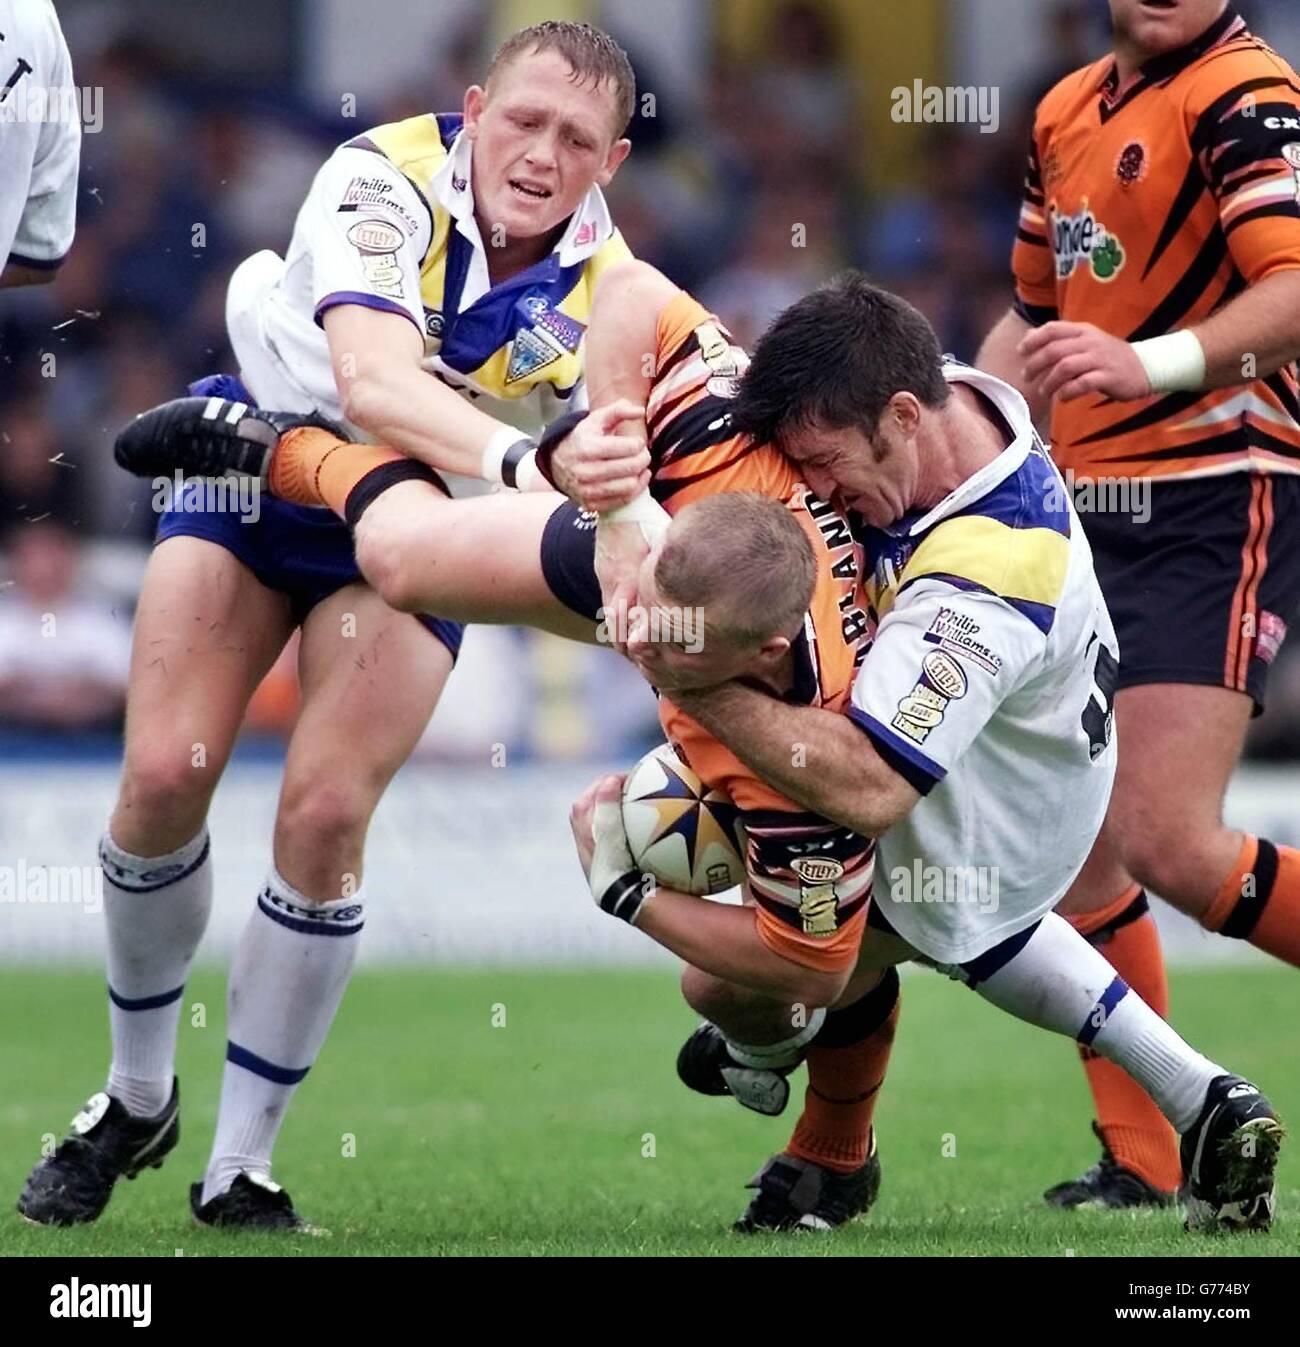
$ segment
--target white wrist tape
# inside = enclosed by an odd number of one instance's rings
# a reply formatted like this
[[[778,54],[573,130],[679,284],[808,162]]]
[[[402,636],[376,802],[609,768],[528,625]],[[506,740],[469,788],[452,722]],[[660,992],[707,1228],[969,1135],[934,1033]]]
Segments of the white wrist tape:
[[[527,492],[535,489],[535,485],[541,474],[537,466],[537,451],[534,447],[519,461],[516,471],[516,489],[521,492]]]
[[[1192,330],[1184,329],[1161,337],[1132,343],[1132,347],[1145,369],[1153,392],[1198,391],[1204,386],[1207,367],[1205,353],[1200,341]]]
[[[519,444],[535,445],[533,439],[516,428],[502,425],[491,437],[482,452],[480,474],[483,479],[495,483],[501,483],[506,480],[503,474],[503,467],[507,454]],[[512,481],[506,485],[514,485]]]
[[[654,500],[648,489],[625,505],[599,514],[598,524],[634,523],[640,526],[643,537],[648,544],[653,544],[671,523],[671,516]]]
[[[802,1059],[802,1050],[817,1034],[825,1021],[827,1012],[823,1007],[811,1012],[806,1026],[792,1037],[773,1044],[761,1045],[744,1045],[726,1037],[728,1051],[734,1060],[742,1065],[756,1069],[775,1069],[797,1065]]]

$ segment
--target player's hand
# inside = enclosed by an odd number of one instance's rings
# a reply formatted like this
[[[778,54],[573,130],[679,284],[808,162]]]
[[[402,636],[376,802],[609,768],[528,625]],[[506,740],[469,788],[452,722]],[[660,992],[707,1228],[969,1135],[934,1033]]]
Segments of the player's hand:
[[[597,529],[594,564],[602,598],[601,619],[603,624],[602,639],[621,654],[626,654],[632,620],[639,612],[639,596],[638,581],[642,564],[650,549],[640,525],[633,522],[611,524],[602,520]]]
[[[1068,401],[1091,394],[1102,394],[1118,401],[1136,400],[1150,396],[1152,392],[1146,371],[1130,343],[1104,332],[1092,324],[1055,321],[1044,324],[1028,334],[1019,344],[1018,353],[1023,360],[1026,380],[1045,399],[1056,397]]]
[[[634,868],[623,825],[621,800],[625,774],[612,774],[601,777],[591,784],[570,809],[570,822],[581,865],[595,892],[598,870],[605,876],[605,886],[620,875]]]
[[[650,457],[646,436],[644,408],[629,400],[622,400],[593,411],[556,446],[551,461],[551,473],[561,490],[584,509],[600,513],[627,504],[648,487],[650,480]]]

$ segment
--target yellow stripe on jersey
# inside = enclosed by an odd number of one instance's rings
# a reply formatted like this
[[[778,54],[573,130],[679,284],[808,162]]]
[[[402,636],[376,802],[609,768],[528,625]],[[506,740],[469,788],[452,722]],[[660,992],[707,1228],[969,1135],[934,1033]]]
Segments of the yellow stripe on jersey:
[[[947,519],[931,530],[909,559],[900,576],[898,586],[881,595],[878,610],[881,618],[891,609],[898,589],[912,581],[931,575],[957,577],[1017,605],[1027,603],[1053,610],[1063,590],[1069,558],[1069,538],[1048,528],[1015,528],[987,516],[967,515]]]
[[[380,150],[414,185],[429,206],[433,222],[432,239],[421,263],[421,298],[427,308],[440,311],[443,299],[447,237],[451,226],[451,218],[448,212],[427,197],[424,187],[446,160],[447,154],[436,118],[433,114],[423,114],[400,122],[390,123],[368,131],[366,135]]]

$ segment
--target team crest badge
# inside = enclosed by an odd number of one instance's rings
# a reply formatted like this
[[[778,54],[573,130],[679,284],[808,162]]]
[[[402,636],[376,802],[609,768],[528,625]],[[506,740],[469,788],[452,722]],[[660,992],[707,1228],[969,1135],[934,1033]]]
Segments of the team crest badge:
[[[528,378],[566,355],[577,351],[585,334],[585,326],[553,307],[544,297],[533,294],[520,301],[519,312],[529,326],[521,325],[514,341],[506,375],[506,383],[511,384]]]
[[[1116,176],[1121,185],[1126,189],[1134,186],[1146,177],[1149,165],[1148,155],[1145,146],[1140,142],[1135,141],[1128,144],[1121,152],[1116,164]]]

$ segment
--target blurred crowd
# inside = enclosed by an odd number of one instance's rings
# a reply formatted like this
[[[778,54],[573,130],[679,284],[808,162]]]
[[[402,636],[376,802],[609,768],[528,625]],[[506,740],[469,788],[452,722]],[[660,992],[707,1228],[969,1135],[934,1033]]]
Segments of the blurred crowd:
[[[237,260],[262,247],[284,250],[299,203],[317,167],[335,145],[359,131],[358,121],[324,115],[287,87],[232,97],[228,76],[184,63],[128,25],[91,50],[74,50],[78,84],[103,87],[103,130],[84,139],[78,240],[53,285],[0,298],[0,680],[0,727],[46,733],[110,729],[122,714],[132,606],[156,518],[149,489],[114,468],[108,446],[127,419],[203,375],[233,368],[223,326],[225,281]],[[960,127],[932,127],[911,179],[886,192],[873,189],[861,109],[868,92],[839,56],[844,48],[829,10],[808,0],[780,5],[756,60],[740,66],[720,56],[689,109],[662,99],[631,128],[634,151],[607,194],[631,249],[695,292],[749,343],[777,311],[843,265],[858,265],[917,304],[934,322],[947,348],[967,359],[1010,300],[1008,265],[1033,104],[1056,77],[1100,54],[1096,6],[1076,0],[1044,5],[1052,32],[1050,65],[1003,98],[1002,130],[995,136]],[[608,656],[521,633],[475,631],[462,658],[475,669],[455,679],[429,733],[430,752],[474,755],[487,743],[538,754],[622,753],[657,738],[653,702],[639,678]],[[458,110],[465,87],[481,78],[493,38],[481,5],[422,86],[393,93],[384,105],[357,111],[371,125],[424,111]],[[1273,710],[1256,732],[1258,752],[1300,755],[1300,657],[1276,668]],[[291,651],[253,707],[253,729],[282,734],[294,711]],[[58,640],[21,639],[34,614],[57,623]],[[642,87],[655,89],[655,74],[632,49]]]

